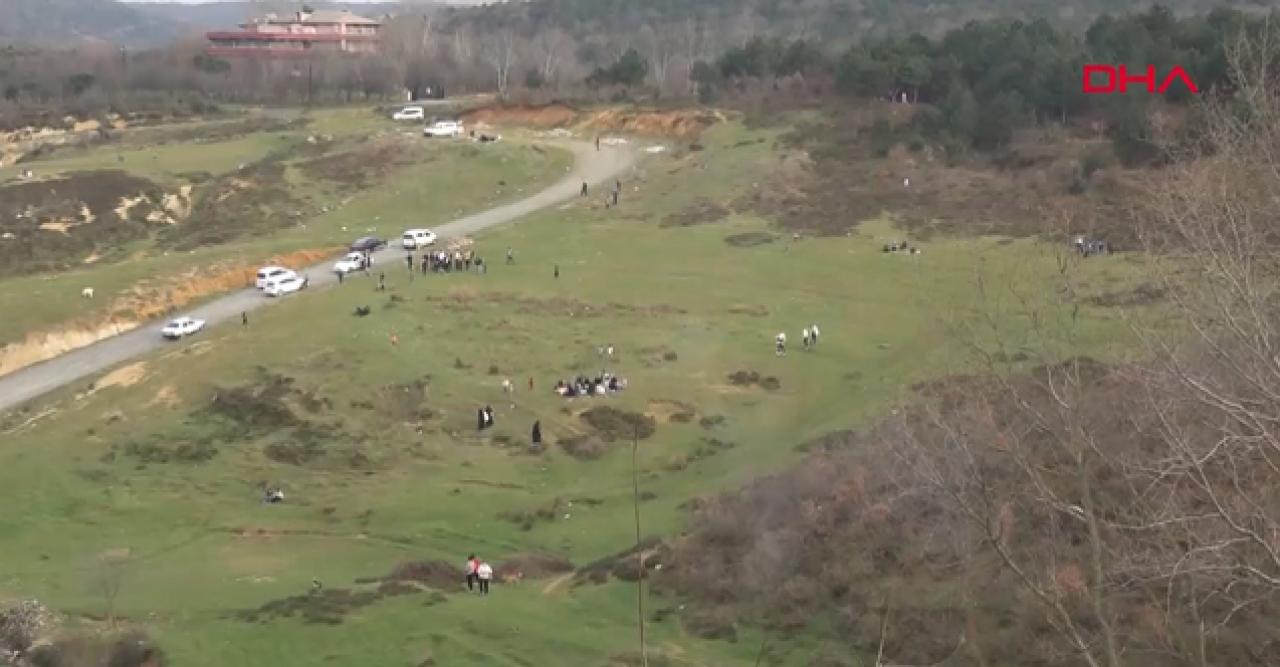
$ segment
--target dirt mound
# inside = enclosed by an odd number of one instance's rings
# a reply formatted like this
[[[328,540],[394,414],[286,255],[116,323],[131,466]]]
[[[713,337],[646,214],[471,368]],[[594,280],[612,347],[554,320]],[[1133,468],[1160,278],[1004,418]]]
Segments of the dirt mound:
[[[646,577],[655,570],[661,568],[663,563],[670,560],[672,553],[670,546],[658,537],[650,537],[642,540],[639,544],[621,552],[596,560],[576,570],[574,577],[577,584],[586,583],[605,583],[610,576],[626,581],[635,581],[640,577],[642,564]]]
[[[465,580],[463,570],[439,559],[430,561],[410,561],[399,564],[383,580],[390,582],[418,582],[439,590],[456,590]]]
[[[574,566],[570,561],[562,556],[536,553],[516,554],[498,564],[495,570],[495,575],[499,580],[504,582],[543,578],[574,571]]]
[[[354,590],[341,588],[320,590],[310,594],[293,596],[271,601],[254,610],[236,612],[235,616],[243,621],[264,623],[280,618],[300,617],[306,624],[340,625],[348,614],[373,604],[386,597],[418,593],[419,588],[392,581],[388,581],[371,590]]]
[[[558,102],[544,105],[496,105],[472,110],[462,114],[461,119],[466,125],[475,125],[481,123],[492,125],[518,125],[541,128],[550,128],[565,127],[573,123],[578,117],[578,111],[569,106]]]
[[[724,114],[717,111],[693,109],[689,110],[635,110],[615,108],[596,112],[579,124],[581,128],[596,131],[607,131],[650,136],[672,137],[684,139],[691,139],[698,136],[709,127],[727,120]]]

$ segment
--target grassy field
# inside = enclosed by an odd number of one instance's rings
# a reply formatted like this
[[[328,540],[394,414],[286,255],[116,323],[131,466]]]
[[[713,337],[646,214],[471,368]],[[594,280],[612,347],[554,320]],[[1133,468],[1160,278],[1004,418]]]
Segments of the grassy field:
[[[747,212],[688,226],[663,225],[670,215],[736,200],[764,176],[773,159],[772,134],[719,127],[704,138],[705,151],[649,159],[628,179],[620,209],[576,203],[480,238],[481,254],[493,258],[514,247],[517,261],[479,274],[418,276],[390,273],[387,293],[359,278],[331,291],[301,294],[258,315],[249,327],[226,326],[85,386],[71,387],[1,424],[0,485],[14,511],[0,515],[0,597],[36,597],[89,627],[101,627],[108,612],[154,633],[176,665],[603,665],[635,648],[634,584],[616,581],[578,586],[555,578],[496,585],[491,597],[417,591],[335,611],[338,624],[272,617],[245,620],[239,613],[307,592],[315,578],[331,589],[365,590],[356,580],[385,575],[400,562],[440,560],[457,565],[472,551],[496,563],[522,552],[560,553],[579,566],[633,544],[630,446],[587,424],[581,413],[602,404],[655,417],[655,431],[639,445],[643,533],[668,537],[679,534],[690,499],[728,489],[797,460],[797,443],[864,422],[910,391],[910,384],[965,369],[963,344],[950,332],[989,311],[1010,336],[1029,331],[1028,321],[999,305],[1023,294],[1031,305],[1059,312],[1054,250],[1031,242],[987,238],[930,242],[918,256],[881,253],[882,242],[901,234],[877,222],[848,237],[796,240]],[[735,642],[700,639],[684,631],[674,615],[649,623],[649,645],[674,665],[750,665],[760,637],[746,632]],[[1117,311],[1084,307],[1069,348],[1103,357],[1124,354],[1125,324]],[[629,379],[629,389],[613,397],[566,400],[550,392],[555,380],[605,367]],[[1114,257],[1084,263],[1080,278],[1089,291],[1121,289],[1132,277],[1129,259]],[[775,664],[808,664],[814,643],[780,637]],[[604,450],[597,459],[570,457],[561,443],[584,438]],[[345,212],[391,217],[392,205],[371,196]],[[496,409],[496,427],[483,437],[475,433],[475,411],[487,403]],[[261,504],[259,483],[280,484],[289,496],[283,506]],[[544,454],[528,452],[529,428],[538,419],[550,444]],[[817,323],[824,337],[813,352],[800,349],[800,328]],[[775,357],[772,340],[783,329],[791,336],[790,354]],[[649,612],[677,607],[681,600],[649,596]],[[758,373],[761,383],[733,382],[738,372]],[[601,360],[600,345],[616,346],[616,360]],[[503,377],[518,387],[512,398],[500,391]],[[118,583],[118,596],[103,595],[103,581]],[[350,315],[361,304],[373,307],[367,319]]]
[[[253,266],[269,257],[301,250],[343,246],[356,236],[371,232],[390,238],[409,226],[432,226],[465,214],[522,197],[558,179],[571,164],[569,152],[550,147],[536,149],[528,143],[508,142],[478,147],[466,142],[429,142],[415,135],[415,126],[397,126],[360,109],[311,113],[311,123],[288,131],[265,131],[208,143],[175,142],[142,147],[109,145],[27,163],[42,177],[96,169],[122,169],[173,189],[192,173],[203,172],[215,177],[289,149],[310,151],[286,160],[281,188],[297,201],[278,205],[267,199],[246,202],[246,216],[274,207],[300,211],[290,224],[252,230],[227,242],[174,251],[173,244],[182,242],[184,222],[155,239],[144,238],[115,251],[118,260],[89,263],[68,271],[15,276],[0,280],[0,308],[8,314],[0,323],[0,344],[18,341],[28,334],[105,321],[125,293],[145,283],[162,286],[216,266]],[[402,143],[397,164],[364,187],[349,187],[305,168],[307,163],[329,163],[334,176],[344,177],[387,167],[376,160],[383,154],[363,153],[373,141]],[[97,297],[91,304],[79,298],[81,288],[93,286]],[[318,148],[307,144],[308,136],[329,136],[333,140]],[[92,224],[71,231],[92,234]],[[184,124],[182,133],[196,129]]]

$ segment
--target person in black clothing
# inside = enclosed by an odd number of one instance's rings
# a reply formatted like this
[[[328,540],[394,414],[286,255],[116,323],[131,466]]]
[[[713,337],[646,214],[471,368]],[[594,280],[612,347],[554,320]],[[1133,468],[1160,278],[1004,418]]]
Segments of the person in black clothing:
[[[583,181],[581,189],[581,196],[586,197],[588,193],[588,185],[586,181]]]
[[[378,291],[385,291],[385,273],[381,272],[379,274],[379,280]]]
[[[248,323],[247,312],[242,312],[242,326],[246,326],[247,328]]]
[[[406,256],[406,263],[408,270],[412,273],[414,269],[414,257],[412,253],[408,253]]]
[[[554,277],[558,279],[560,272],[558,264],[556,264],[554,268]]]
[[[486,427],[487,420],[485,410],[482,408],[477,411],[477,431],[483,431]]]
[[[531,440],[534,447],[540,449],[542,444],[542,436],[540,424],[540,421],[535,421],[532,427]]]
[[[487,405],[484,410],[485,417],[486,423],[486,428],[492,428],[494,424],[494,418],[493,411],[491,407]]]

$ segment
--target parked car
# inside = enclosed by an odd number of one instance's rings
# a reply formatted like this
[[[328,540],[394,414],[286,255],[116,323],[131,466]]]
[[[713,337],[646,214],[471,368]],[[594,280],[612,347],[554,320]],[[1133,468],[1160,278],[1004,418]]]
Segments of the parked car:
[[[282,279],[297,274],[293,271],[285,267],[275,266],[268,266],[260,269],[256,275],[255,286],[259,289],[264,289],[268,283]]]
[[[405,231],[402,237],[401,242],[403,248],[409,250],[428,247],[436,242],[437,238],[436,234],[430,230],[426,229],[411,229]]]
[[[162,328],[161,333],[167,339],[175,340],[195,333],[201,330],[205,326],[205,321],[188,317],[180,317],[171,321]]]
[[[350,252],[342,259],[335,263],[333,268],[334,272],[344,274],[351,273],[365,269],[365,261],[364,254],[360,252]]]
[[[264,291],[268,297],[277,297],[286,294],[300,291],[308,286],[309,280],[305,277],[296,275],[269,284]]]
[[[424,129],[424,135],[428,137],[456,137],[460,136],[465,132],[462,123],[455,121],[438,121]]]
[[[350,245],[349,250],[356,252],[372,252],[386,246],[386,241],[375,237],[367,236],[356,240]]]
[[[423,107],[419,106],[408,106],[399,110],[392,115],[392,119],[398,121],[421,121],[425,119],[425,111]]]

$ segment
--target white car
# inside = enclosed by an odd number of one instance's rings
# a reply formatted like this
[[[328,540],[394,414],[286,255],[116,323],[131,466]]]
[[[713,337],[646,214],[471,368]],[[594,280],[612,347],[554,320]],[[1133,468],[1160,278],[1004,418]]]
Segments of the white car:
[[[428,137],[457,137],[462,135],[464,131],[462,123],[455,121],[438,121],[424,129],[424,135]]]
[[[335,273],[345,274],[363,270],[365,267],[365,262],[364,255],[359,252],[350,252],[342,259],[335,263],[333,269]]]
[[[430,230],[426,229],[411,229],[405,231],[402,237],[401,242],[403,248],[409,250],[428,247],[436,242],[437,238],[436,234]]]
[[[419,106],[408,106],[399,110],[392,115],[392,119],[398,121],[420,121],[425,119],[425,111],[423,107]]]
[[[175,340],[195,333],[201,330],[205,326],[205,321],[188,317],[181,317],[171,321],[162,328],[161,333],[165,338]]]
[[[307,278],[295,275],[269,284],[264,290],[267,296],[276,297],[286,294],[300,291],[308,286],[309,282]]]
[[[297,275],[294,271],[285,267],[275,266],[266,266],[257,271],[255,285],[257,289],[265,289],[268,284],[288,277]]]

